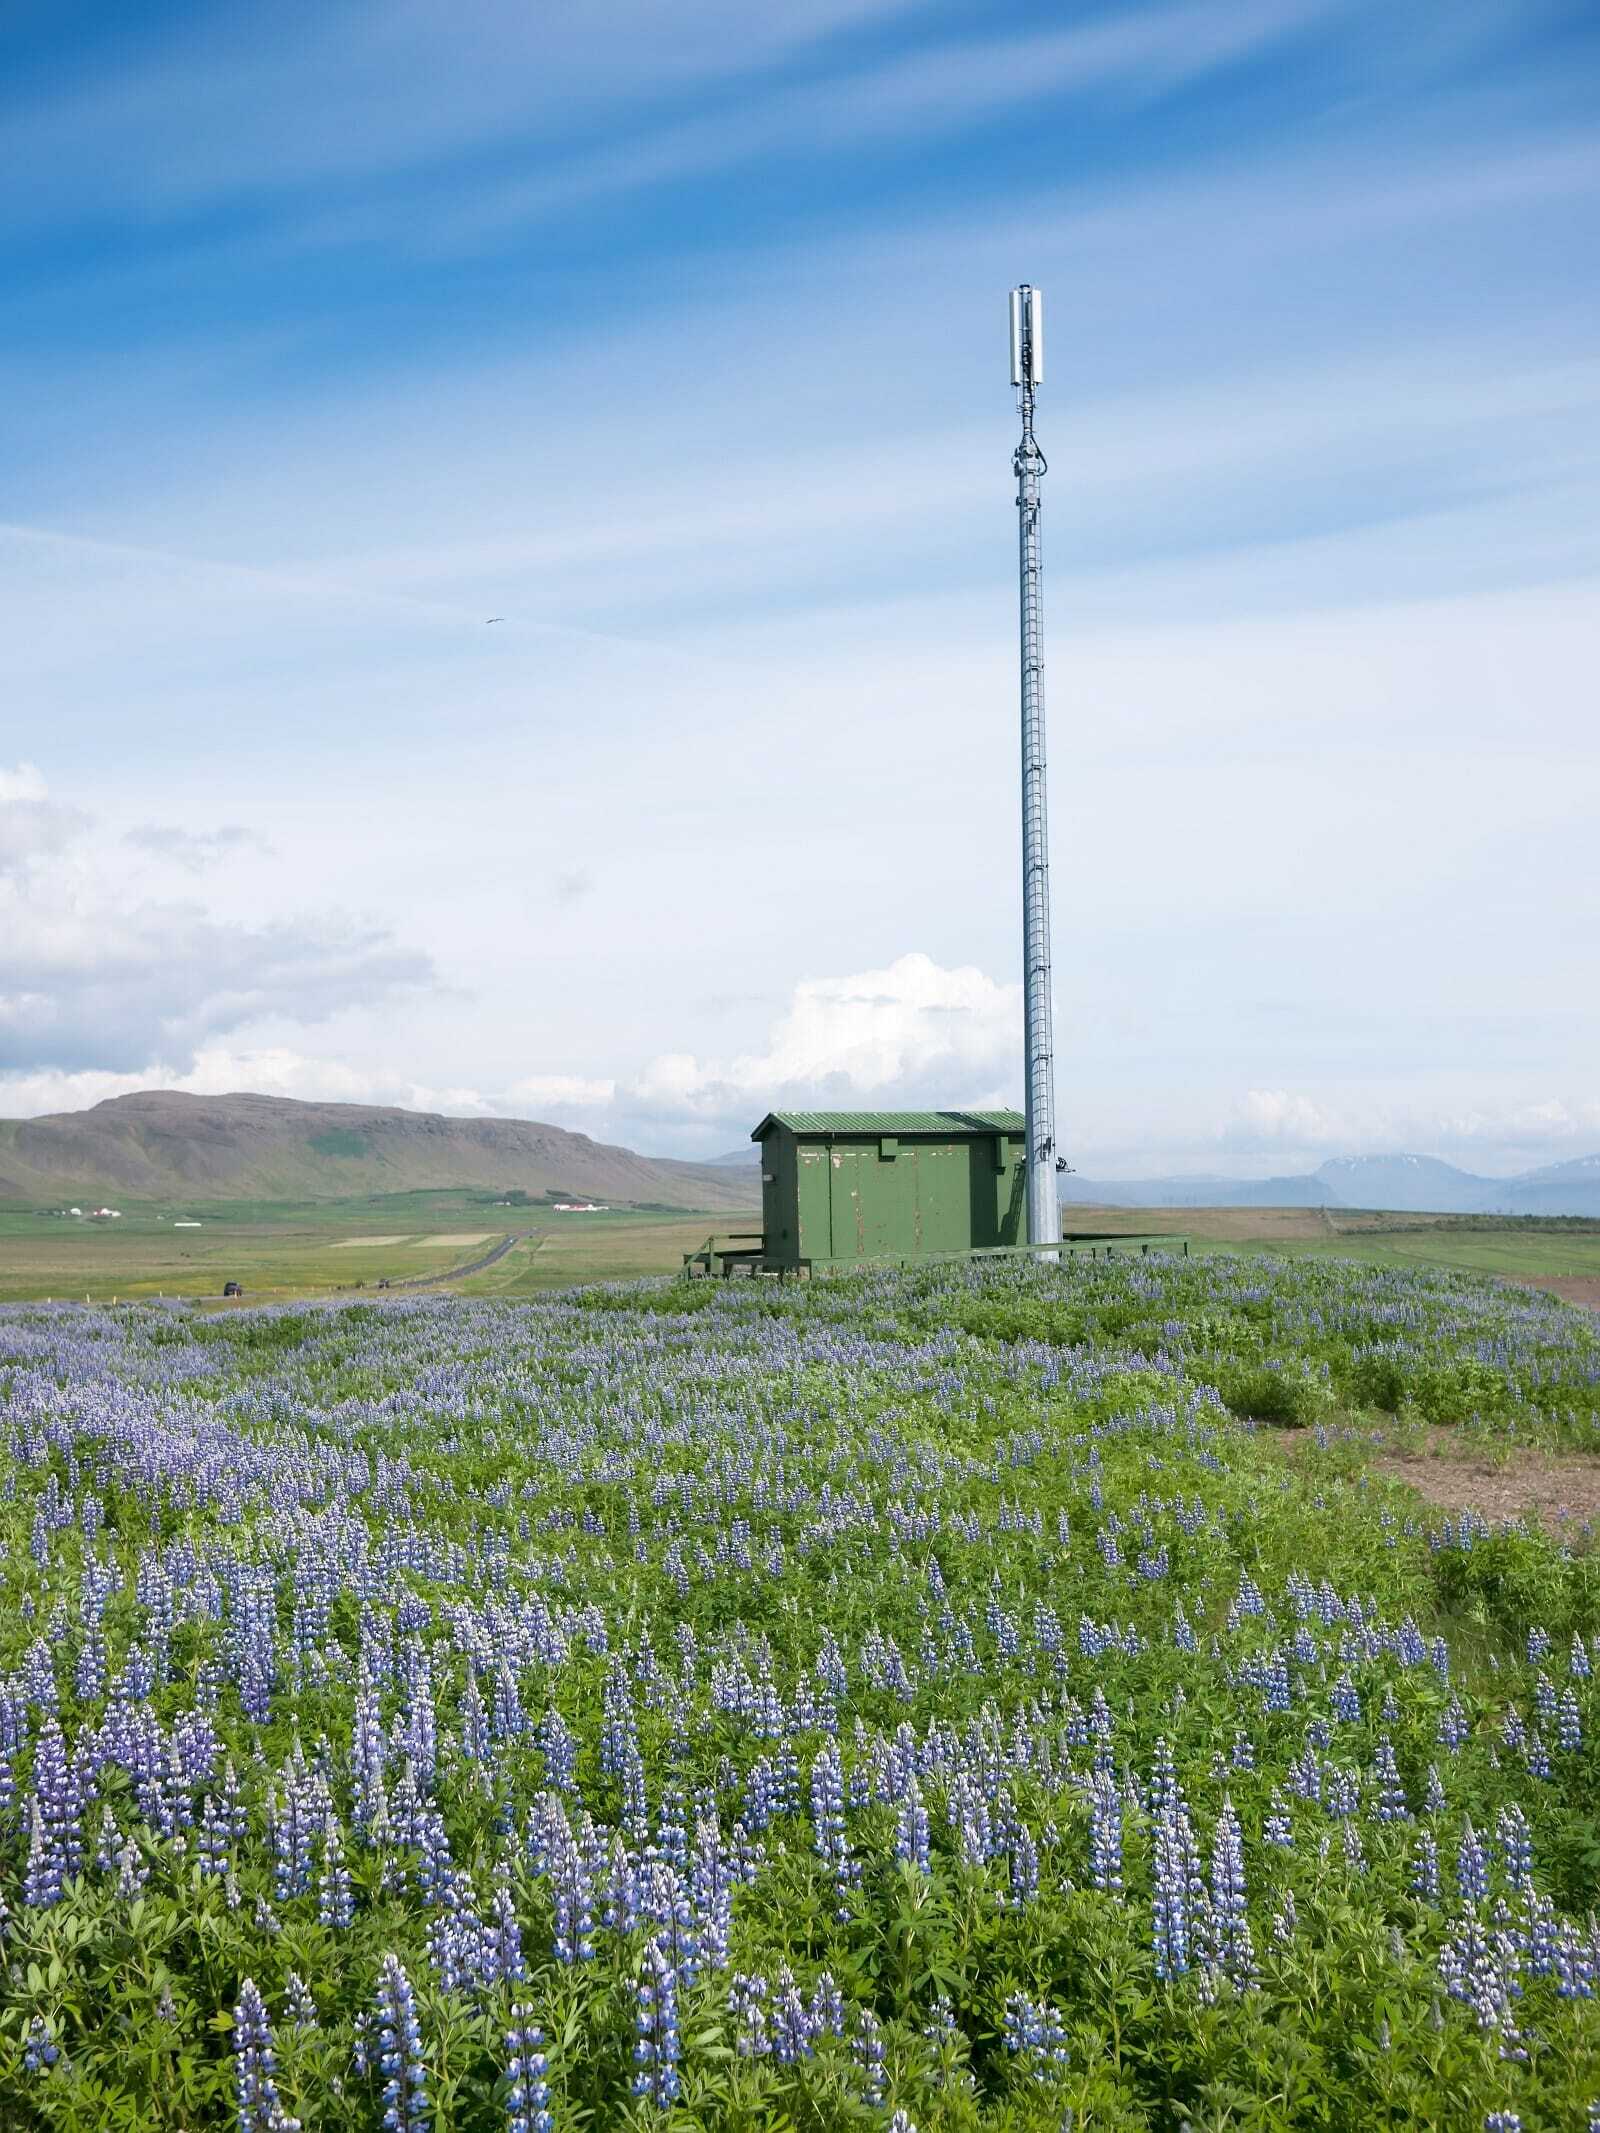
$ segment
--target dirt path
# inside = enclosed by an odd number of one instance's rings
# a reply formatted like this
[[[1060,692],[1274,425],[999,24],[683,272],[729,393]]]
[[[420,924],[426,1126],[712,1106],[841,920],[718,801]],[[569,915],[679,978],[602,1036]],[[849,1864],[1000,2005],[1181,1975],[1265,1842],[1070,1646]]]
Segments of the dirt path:
[[[1512,1453],[1502,1462],[1458,1441],[1449,1429],[1431,1429],[1426,1450],[1381,1454],[1370,1461],[1371,1470],[1415,1488],[1429,1502],[1449,1511],[1476,1510],[1493,1524],[1520,1519],[1531,1511],[1549,1534],[1579,1542],[1580,1528],[1600,1521],[1600,1459],[1588,1454],[1554,1454],[1529,1449]]]
[[[1535,1288],[1557,1296],[1563,1300],[1596,1313],[1600,1313],[1600,1276],[1581,1275],[1577,1276],[1518,1276],[1509,1285]]]
[[[1531,1512],[1546,1532],[1578,1548],[1590,1545],[1591,1529],[1600,1529],[1600,1457],[1584,1453],[1557,1454],[1531,1449],[1513,1451],[1500,1460],[1445,1426],[1430,1426],[1417,1449],[1373,1448],[1366,1462],[1368,1472],[1409,1485],[1430,1504],[1448,1512],[1475,1511],[1492,1524],[1519,1520]],[[1271,1433],[1293,1459],[1316,1447],[1313,1431],[1280,1430]]]

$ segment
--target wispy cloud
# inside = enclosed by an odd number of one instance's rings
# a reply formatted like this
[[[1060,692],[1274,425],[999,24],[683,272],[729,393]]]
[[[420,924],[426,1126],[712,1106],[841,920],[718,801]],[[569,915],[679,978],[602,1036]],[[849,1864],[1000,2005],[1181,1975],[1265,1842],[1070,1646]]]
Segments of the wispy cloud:
[[[1000,111],[1019,112],[1063,96],[1112,91],[1123,101],[1142,102],[1269,47],[1319,20],[1346,11],[1349,0],[1243,0],[1225,7],[1213,0],[1187,0],[1187,4],[1131,8],[1063,30],[950,39],[936,47],[813,82],[782,86],[716,115],[645,132],[623,149],[612,143],[564,158],[555,170],[474,189],[470,198],[425,213],[425,232],[436,242],[479,237],[569,210],[580,202],[736,167],[799,149],[809,156],[857,145],[945,135],[984,123]]]
[[[556,136],[589,120],[772,68],[794,54],[909,11],[914,0],[791,0],[782,7],[752,10],[731,0],[703,0],[668,12],[646,0],[618,0],[602,15],[568,6],[529,9],[510,0],[477,0],[468,8],[418,0],[378,9],[347,5],[312,7],[288,0],[269,17],[249,11],[216,18],[176,52],[166,49],[44,93],[34,82],[28,108],[8,112],[0,161],[10,220],[92,206],[123,219],[136,190],[137,212],[147,217],[244,192],[275,192],[407,169],[462,152],[482,157],[497,144],[532,133]],[[75,151],[86,138],[99,144],[92,168]]]
[[[260,834],[237,824],[225,824],[212,831],[194,831],[177,826],[145,824],[124,832],[123,842],[194,874],[202,873],[242,851],[269,852],[271,848]]]

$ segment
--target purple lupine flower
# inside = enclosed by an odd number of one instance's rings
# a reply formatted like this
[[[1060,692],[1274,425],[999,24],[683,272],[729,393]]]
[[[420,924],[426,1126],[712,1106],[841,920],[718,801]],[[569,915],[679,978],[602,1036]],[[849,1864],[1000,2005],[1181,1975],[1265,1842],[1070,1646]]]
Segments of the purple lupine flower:
[[[1056,2080],[1068,2061],[1065,2024],[1059,2009],[1047,2001],[1036,2001],[1021,1992],[1014,1992],[1006,2002],[1003,2033],[1007,2049],[1018,2058],[1023,2069],[1039,2084],[1049,2084]]]
[[[233,2036],[238,2133],[299,2133],[299,2122],[283,2112],[276,2085],[274,2048],[271,2027],[262,1995],[252,1979],[244,1979],[235,2008]]]
[[[817,2032],[812,2013],[790,1970],[785,1966],[779,1971],[773,1990],[770,2021],[772,2055],[780,2065],[789,2065],[812,2056]]]
[[[1123,1802],[1115,1783],[1107,1777],[1096,1778],[1090,1793],[1090,1857],[1091,1877],[1096,1888],[1109,1892],[1120,1892],[1122,1888],[1123,1832]],[[1158,1743],[1157,1777],[1151,1783],[1160,1782],[1160,1754],[1165,1745]]]
[[[1394,1823],[1409,1820],[1409,1811],[1392,1742],[1385,1734],[1381,1739],[1375,1760],[1376,1796],[1373,1812],[1375,1819],[1381,1823]]]
[[[1334,1688],[1331,1699],[1334,1711],[1341,1722],[1358,1723],[1362,1716],[1360,1698],[1347,1671],[1340,1676]]]
[[[1247,1912],[1242,1831],[1230,1798],[1226,1796],[1213,1836],[1210,1916],[1208,1922],[1212,1965],[1242,1989],[1255,1981],[1255,1960]]]
[[[862,2076],[862,2099],[869,2108],[881,2108],[886,2096],[886,2050],[882,2024],[871,2008],[857,2008],[851,2043],[851,2055]]]
[[[897,1807],[895,1853],[897,1860],[925,1875],[930,1872],[930,1822],[915,1774],[907,1774]]]
[[[491,1919],[486,1928],[484,1972],[490,1982],[521,1983],[527,1979],[527,1968],[515,1902],[506,1864],[502,1861],[491,1902]]]
[[[320,1924],[337,1930],[346,1930],[354,1921],[354,1905],[351,1875],[345,1858],[342,1834],[337,1820],[331,1811],[325,1816],[322,1832],[321,1865],[318,1888],[318,1915]]]
[[[1522,1990],[1516,1976],[1517,1952],[1508,1935],[1492,1932],[1470,1911],[1458,1924],[1439,1956],[1439,1973],[1448,1995],[1469,2008],[1481,2032],[1499,2032],[1505,2056],[1522,2056],[1512,2012],[1512,2001]]]
[[[24,2066],[26,2071],[33,2074],[44,2072],[58,2063],[61,2054],[45,2016],[34,2014],[30,2020],[24,2042]]]
[[[1437,1842],[1431,1830],[1423,1829],[1418,1831],[1413,1845],[1410,1884],[1412,1892],[1424,1901],[1437,1903],[1440,1892],[1440,1874]]]
[[[40,1801],[36,1793],[30,1808],[30,1840],[23,1882],[24,1901],[32,1908],[48,1908],[60,1900],[62,1892],[63,1870],[59,1849],[47,1835]]]
[[[428,2133],[431,2118],[414,1993],[405,1970],[393,1953],[383,1957],[376,1999],[379,2069],[383,2079],[383,2125],[387,2133]]]
[[[764,1976],[736,1973],[731,1981],[727,2003],[735,2021],[736,2048],[743,2057],[764,2057],[772,2049],[768,2012],[769,1987]]]
[[[1292,1850],[1295,1844],[1289,1801],[1280,1788],[1275,1788],[1272,1794],[1268,1813],[1263,1821],[1263,1841],[1278,1848]]]
[[[1531,1877],[1533,1861],[1531,1829],[1525,1813],[1517,1803],[1511,1801],[1501,1808],[1496,1818],[1495,1841],[1499,1848],[1507,1877],[1514,1885]]]
[[[116,1892],[123,1900],[131,1900],[139,1895],[148,1882],[149,1868],[137,1843],[131,1835],[123,1843],[117,1854],[118,1879]]]
[[[520,2003],[513,2006],[506,2041],[508,2091],[506,2133],[553,2133],[554,2118],[550,2108],[550,2091],[543,2033],[533,2022],[533,2009]]]
[[[594,1893],[592,1872],[586,1855],[574,1836],[558,1797],[554,1793],[547,1795],[550,1835],[548,1869],[555,1906],[554,1953],[562,1964],[586,1962],[593,1958]]]
[[[701,1949],[710,1968],[721,1969],[727,1965],[732,1922],[732,1896],[741,1879],[738,1857],[724,1845],[714,1805],[696,1820],[695,1846],[689,1864],[688,1887]]]
[[[1195,1847],[1186,1812],[1181,1806],[1168,1806],[1154,1827],[1153,1936],[1156,1973],[1159,1979],[1171,1980],[1183,1975],[1189,1967],[1190,1889],[1195,1870]]]
[[[845,1898],[850,1887],[860,1879],[861,1867],[853,1854],[846,1829],[844,1773],[837,1743],[830,1740],[820,1750],[811,1769],[811,1795],[814,1849],[819,1859],[830,1869],[839,1892],[839,1917],[849,1916]]]
[[[636,1989],[637,2004],[633,2094],[663,2110],[669,2109],[679,2096],[681,2043],[678,2021],[678,1979],[670,1955],[655,1935],[645,1947]]]
[[[357,1828],[368,1833],[376,1829],[386,1813],[384,1778],[387,1750],[377,1689],[364,1678],[356,1698],[351,1748],[354,1817]]]
[[[1582,1748],[1583,1732],[1580,1708],[1574,1691],[1570,1685],[1562,1691],[1556,1713],[1558,1751],[1565,1753],[1576,1752]]]
[[[317,2028],[319,2024],[315,2001],[308,1987],[297,1971],[289,1970],[285,1982],[285,1993],[290,2021],[298,2028]]]

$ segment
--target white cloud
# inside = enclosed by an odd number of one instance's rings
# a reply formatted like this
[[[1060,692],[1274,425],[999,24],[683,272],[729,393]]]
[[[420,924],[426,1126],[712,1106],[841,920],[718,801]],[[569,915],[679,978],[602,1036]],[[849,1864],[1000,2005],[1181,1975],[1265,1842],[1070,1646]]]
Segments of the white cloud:
[[[10,771],[0,768],[0,880],[64,849],[87,825],[87,817],[77,810],[50,800],[44,779],[35,766],[24,763]]]
[[[1329,1112],[1306,1096],[1281,1090],[1250,1090],[1241,1101],[1239,1121],[1232,1130],[1244,1145],[1286,1142],[1297,1147],[1332,1143],[1339,1131]]]
[[[161,1060],[186,1073],[207,1043],[274,1018],[309,1024],[432,983],[428,958],[396,942],[385,926],[325,910],[312,915],[281,913],[256,921],[216,915],[197,902],[146,897],[90,834],[90,817],[52,802],[40,774],[25,766],[7,774],[0,790],[0,833],[21,859],[0,873],[0,1062],[13,1073],[35,1070],[131,1072]]]
[[[527,1106],[539,1116],[546,1111],[597,1111],[608,1107],[615,1098],[617,1085],[614,1079],[566,1074],[531,1075],[512,1083],[506,1092],[506,1101],[517,1106]]]
[[[237,824],[225,824],[212,831],[192,831],[178,826],[143,824],[124,833],[123,843],[165,860],[192,874],[202,872],[245,850],[266,851],[270,849],[257,833]]]
[[[910,952],[886,966],[837,977],[802,979],[762,1050],[712,1062],[684,1052],[659,1054],[615,1093],[622,1112],[655,1123],[748,1130],[756,1121],[753,1111],[788,1106],[874,1103],[960,1105],[992,1100],[996,1086],[1009,1084],[1020,1041],[1020,986],[997,983],[976,967],[943,968],[924,952]]]

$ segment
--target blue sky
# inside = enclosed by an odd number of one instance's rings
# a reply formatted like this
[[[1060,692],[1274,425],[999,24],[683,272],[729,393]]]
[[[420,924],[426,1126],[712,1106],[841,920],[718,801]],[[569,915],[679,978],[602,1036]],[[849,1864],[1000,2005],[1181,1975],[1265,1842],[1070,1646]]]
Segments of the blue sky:
[[[687,5],[25,5],[0,29],[0,1113],[70,1108],[134,1086],[244,1087],[542,1116],[660,1151],[715,1152],[779,1100],[966,1101],[1018,1093],[1012,427],[1001,312],[1019,277],[1048,291],[1046,555],[1062,1135],[1080,1170],[1289,1169],[1346,1148],[1413,1147],[1501,1170],[1600,1148],[1596,694],[1600,632],[1600,20],[1586,4],[1241,0],[1139,6]]]

